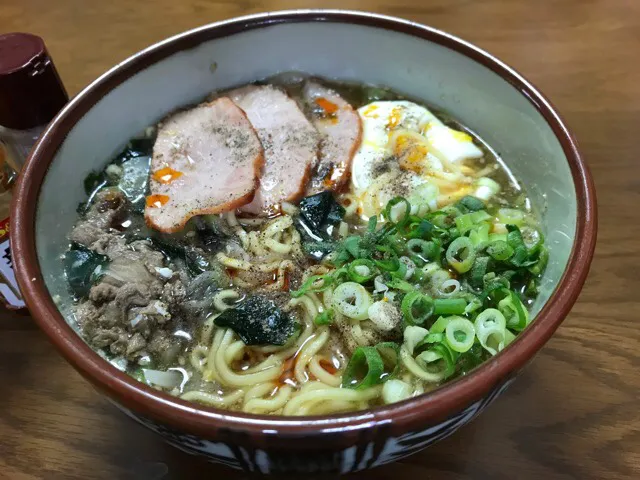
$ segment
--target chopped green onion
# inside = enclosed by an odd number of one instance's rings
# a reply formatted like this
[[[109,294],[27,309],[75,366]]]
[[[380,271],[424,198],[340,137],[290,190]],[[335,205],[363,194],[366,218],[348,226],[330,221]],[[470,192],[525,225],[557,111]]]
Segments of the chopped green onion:
[[[446,258],[449,264],[459,273],[464,273],[470,270],[474,262],[476,254],[473,246],[468,237],[458,237],[448,246],[446,253]]]
[[[341,266],[348,262],[352,257],[345,247],[345,241],[343,241],[331,252],[326,255],[325,260],[337,266]],[[308,248],[315,248],[313,247],[307,248],[306,244],[302,244],[306,246],[302,247],[308,252],[313,251]]]
[[[484,349],[493,355],[495,355],[504,348],[506,321],[502,313],[496,309],[489,308],[480,313],[476,318],[474,324],[477,338]]]
[[[472,369],[478,366],[483,362],[486,355],[484,350],[479,342],[475,342],[471,349],[464,353],[460,355],[456,362],[457,370],[461,374],[465,374],[469,373]]]
[[[504,261],[510,258],[514,253],[514,249],[508,245],[506,241],[498,240],[491,243],[487,246],[486,251],[491,257],[498,261]]]
[[[375,232],[368,233],[370,237],[374,243],[379,243],[383,241],[387,238],[392,235],[397,231],[397,227],[394,225],[389,223],[385,223],[383,227]]]
[[[417,268],[412,277],[413,282],[421,285],[425,283],[427,279],[425,274],[421,268]],[[416,267],[425,266],[421,263],[421,259],[416,256],[412,256],[411,259],[416,265]]]
[[[475,333],[482,347],[492,355],[495,355],[505,348],[506,329],[500,329],[493,327]]]
[[[298,290],[291,293],[293,297],[332,288],[332,308],[321,312],[314,319],[315,325],[330,325],[335,311],[353,320],[377,320],[376,306],[393,307],[381,300],[374,303],[372,289],[376,299],[384,289],[384,301],[400,301],[405,342],[401,346],[392,342],[358,348],[347,367],[343,387],[362,388],[385,383],[388,397],[405,398],[412,393],[412,387],[399,380],[385,381],[397,375],[400,360],[408,372],[430,382],[439,382],[455,374],[464,374],[489,356],[498,354],[530,321],[525,299],[534,298],[549,257],[542,233],[532,226],[525,211],[491,205],[488,211],[485,202],[500,189],[491,178],[477,180],[475,193],[437,211],[429,211],[424,200],[413,196],[409,199],[398,197],[388,202],[381,217],[386,222],[379,226],[377,216],[371,216],[365,232],[349,236],[341,241],[327,240],[331,247],[323,262],[336,268],[333,274],[309,277]],[[507,234],[488,232],[502,224],[506,227]]]
[[[377,271],[374,264],[371,260],[365,259],[356,259],[348,265],[347,270],[350,279],[358,283],[364,283],[373,279],[377,275]]]
[[[506,328],[506,320],[503,314],[499,310],[491,308],[486,309],[477,316],[475,322],[476,329],[480,329],[480,330],[491,327],[495,327],[503,329]]]
[[[467,314],[471,313],[475,311],[483,306],[483,302],[478,298],[477,297],[473,297],[472,299],[467,305],[464,310],[463,314]]]
[[[442,333],[429,333],[424,339],[423,341],[427,343],[441,343],[444,339],[444,334]]]
[[[443,299],[433,299],[434,307],[433,315],[459,315],[464,314],[467,307],[467,301],[462,298],[447,298]]]
[[[520,231],[525,245],[530,253],[536,253],[540,247],[544,244],[544,235],[537,229],[533,228],[529,226],[526,226],[520,229]]]
[[[389,271],[389,273],[393,278],[404,279],[407,277],[408,266],[405,262],[407,261],[402,261],[402,259],[398,259],[399,261],[397,270]],[[412,267],[415,269],[415,266]]]
[[[404,319],[408,325],[423,325],[426,320],[433,314],[434,306],[433,300],[429,297],[419,292],[414,290],[405,295],[404,299],[402,300],[401,307]]]
[[[455,222],[459,232],[462,234],[466,233],[469,230],[475,225],[485,221],[491,219],[491,217],[485,210],[480,210],[469,213],[456,217]]]
[[[443,287],[445,287],[445,283],[451,281],[451,274],[446,270],[442,268],[438,268],[437,270],[434,270],[429,279],[429,282],[433,291],[435,295],[442,295],[443,291]]]
[[[528,282],[526,284],[522,293],[525,297],[533,298],[537,296],[539,292],[539,288],[538,279],[536,278],[530,278]]]
[[[414,359],[404,344],[400,350],[402,362],[407,370],[416,377],[429,382],[438,382],[444,379],[447,372],[447,365],[442,362],[433,364],[429,366],[430,359],[422,360]]]
[[[422,267],[422,272],[429,278],[435,273],[443,269],[436,263],[429,263]]]
[[[478,225],[469,232],[469,238],[474,247],[478,249],[489,242],[490,238],[489,231],[491,226],[487,223],[481,223]]]
[[[421,343],[429,334],[428,330],[422,327],[412,325],[405,327],[403,334],[403,343],[409,352],[412,356],[417,345]]]
[[[497,218],[499,222],[505,224],[509,224],[519,226],[524,223],[525,215],[521,210],[514,209],[508,208],[500,208],[497,213]]]
[[[432,241],[427,241],[420,239],[415,238],[407,241],[407,251],[413,254],[418,255],[424,260],[432,260],[438,255],[439,251],[439,246],[436,242]]]
[[[424,338],[416,344],[413,350],[413,354],[417,354],[430,348],[434,344],[442,343],[445,339],[444,333],[429,333],[428,335],[424,336]]]
[[[437,210],[437,198],[439,194],[439,190],[437,186],[430,182],[429,183],[425,183],[414,188],[408,200],[413,204],[420,206],[418,207],[426,206],[430,210]]]
[[[461,236],[461,235],[457,227],[453,227],[446,231],[445,234],[441,237],[443,238],[448,237],[448,240],[451,241]]]
[[[455,360],[450,350],[443,344],[436,344],[429,350],[423,352],[416,357],[416,363],[427,372],[432,374],[441,375],[443,380],[455,373]]]
[[[541,275],[545,268],[548,262],[549,257],[549,253],[546,247],[542,246],[539,251],[538,257],[538,261],[528,269],[534,275]]]
[[[354,282],[346,282],[337,286],[334,290],[332,296],[332,305],[338,312],[350,318],[357,320],[364,320],[368,318],[368,309],[372,303],[371,296],[363,286]]]
[[[496,276],[495,273],[490,273],[485,276],[484,281],[485,286],[481,297],[484,304],[490,299],[497,301],[505,296],[505,291],[509,291],[510,285],[508,280],[502,276]]]
[[[374,215],[369,218],[367,227],[367,231],[370,235],[371,234],[375,233],[377,224],[377,217]]]
[[[505,337],[504,344],[505,347],[509,345],[516,339],[516,335],[514,335],[511,331],[507,329],[504,334]]]
[[[395,379],[391,379],[384,383],[381,395],[385,404],[389,404],[396,403],[411,397],[414,388],[409,384],[401,380]]]
[[[360,390],[382,383],[382,378],[384,371],[384,363],[376,347],[366,346],[356,348],[348,363],[342,378],[342,387],[351,389]]]
[[[506,242],[507,240],[507,234],[503,233],[492,233],[488,235],[488,241],[491,242],[499,241],[500,240]]]
[[[498,310],[505,316],[507,327],[517,331],[522,331],[528,323],[529,316],[527,311],[517,294],[511,290],[507,290],[508,294],[503,299],[498,302]]]
[[[397,255],[394,250],[390,247],[385,245],[378,245],[377,248],[378,251],[383,253],[383,258],[375,261],[375,263],[381,270],[390,272],[398,270],[400,267],[400,263]]]
[[[427,215],[427,217],[435,226],[439,228],[439,233],[446,232],[446,230],[443,230],[449,228],[451,223],[451,218],[447,212],[443,209],[432,213]],[[456,215],[460,213],[456,211]]]
[[[409,221],[411,210],[411,205],[408,200],[402,197],[395,197],[388,202],[384,212],[384,216],[387,221],[395,225],[400,227]],[[400,211],[399,218],[397,212]],[[393,220],[395,216],[396,220]]]
[[[347,279],[349,277],[348,272],[348,270],[347,266],[343,266],[338,269],[334,271],[331,275],[334,279],[334,283],[340,283],[343,279]]]
[[[422,256],[410,254],[408,258],[410,258],[416,266],[417,267],[422,267],[426,262],[426,260],[421,257]],[[423,277],[421,271],[416,271],[414,274],[414,278],[419,282]]]
[[[480,177],[475,183],[476,187],[475,196],[483,200],[487,200],[499,192],[501,188],[499,184],[495,181],[487,177]]]
[[[448,323],[445,329],[445,335],[448,346],[453,350],[460,353],[463,353],[469,350],[473,345],[475,338],[475,332],[473,323],[466,319],[461,317],[456,317]]]
[[[458,318],[454,316],[450,317],[444,317],[442,316],[437,319],[429,329],[430,334],[431,333],[442,333],[444,332],[447,325],[451,319],[456,318]]]
[[[513,255],[510,260],[514,266],[524,266],[528,256],[528,251],[525,245],[519,228],[515,225],[510,224],[506,226],[508,231],[507,238],[507,243],[514,251]]]
[[[333,309],[327,309],[316,316],[314,320],[314,324],[318,326],[328,325],[332,323],[333,319],[333,313],[334,315]]]
[[[343,243],[345,250],[355,258],[358,258],[360,255],[360,244],[361,238],[357,236],[350,236],[345,239]]]
[[[435,283],[435,280],[432,280],[433,285],[432,286],[435,290],[437,296],[447,298],[456,297],[460,293],[461,285],[459,281],[451,278],[446,278],[448,279],[443,280],[439,285]],[[442,270],[443,273],[449,274],[449,272]],[[439,279],[440,275],[438,275],[435,277]]]
[[[385,246],[390,248],[392,250],[397,254],[400,254],[404,252],[406,247],[406,239],[398,234],[388,236],[385,240]]]
[[[471,212],[457,217],[455,219],[456,226],[459,232],[463,234],[474,227],[474,224]]]
[[[447,220],[450,224],[452,224],[455,217],[462,215],[462,212],[454,205],[448,205],[444,207],[440,210],[440,211],[444,213],[449,217]]]
[[[485,205],[483,201],[475,197],[467,195],[458,201],[458,205],[461,205],[469,211],[477,211],[485,209]]]
[[[333,277],[327,274],[325,275],[314,275],[309,277],[298,290],[292,291],[290,293],[293,298],[297,298],[309,292],[319,292],[324,290],[330,286],[333,282]]]
[[[433,232],[438,228],[434,224],[429,221],[425,219],[422,219],[418,222],[413,222],[408,225],[407,231],[405,236],[409,238],[425,239],[431,237]]]
[[[375,347],[379,353],[385,367],[382,377],[383,382],[393,378],[399,373],[400,367],[400,359],[399,354],[400,346],[394,342],[380,342]]]
[[[480,256],[476,258],[468,277],[469,282],[472,286],[476,288],[480,288],[483,284],[484,277],[487,271],[490,259],[490,257],[486,256]]]
[[[390,288],[402,291],[403,292],[410,292],[415,291],[415,287],[408,282],[399,278],[393,278],[385,284]]]

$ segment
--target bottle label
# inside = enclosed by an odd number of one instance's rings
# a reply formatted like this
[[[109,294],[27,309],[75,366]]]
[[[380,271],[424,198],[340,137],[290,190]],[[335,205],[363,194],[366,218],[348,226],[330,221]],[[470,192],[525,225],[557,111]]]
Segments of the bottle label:
[[[7,307],[16,309],[25,307],[25,304],[20,293],[13,269],[9,236],[9,218],[6,218],[0,222],[0,294],[4,302]]]

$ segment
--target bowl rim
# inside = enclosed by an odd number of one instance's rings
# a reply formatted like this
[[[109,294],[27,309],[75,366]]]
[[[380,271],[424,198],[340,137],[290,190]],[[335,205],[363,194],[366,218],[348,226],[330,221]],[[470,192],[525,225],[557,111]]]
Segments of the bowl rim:
[[[358,11],[308,9],[281,11],[249,15],[202,26],[171,37],[138,52],[105,73],[75,96],[49,125],[33,149],[16,186],[11,213],[11,240],[16,276],[28,307],[39,326],[62,354],[84,377],[122,405],[146,416],[196,435],[213,438],[218,429],[254,435],[302,436],[367,429],[375,425],[390,425],[394,432],[402,432],[430,425],[470,405],[498,386],[527,363],[552,335],[573,306],[585,281],[595,247],[597,218],[595,188],[588,167],[581,157],[574,137],[552,105],[534,86],[513,69],[483,50],[459,38],[431,27],[394,17]],[[570,167],[576,191],[577,206],[576,233],[566,268],[558,284],[532,324],[505,350],[470,373],[429,393],[400,402],[372,409],[328,416],[292,417],[248,414],[198,405],[154,390],[117,369],[91,349],[67,323],[57,308],[45,285],[37,257],[35,241],[36,208],[41,186],[49,166],[70,130],[94,104],[108,92],[151,64],[204,42],[272,25],[301,22],[329,22],[367,26],[403,33],[453,50],[490,69],[526,97],[548,123],[561,145]]]

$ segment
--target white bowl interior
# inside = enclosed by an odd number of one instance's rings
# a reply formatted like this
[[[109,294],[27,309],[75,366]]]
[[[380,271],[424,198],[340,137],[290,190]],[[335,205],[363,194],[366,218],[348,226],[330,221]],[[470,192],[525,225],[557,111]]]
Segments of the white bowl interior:
[[[273,25],[206,42],[194,48],[177,53],[134,75],[102,98],[71,130],[51,165],[39,195],[36,224],[36,245],[45,283],[64,313],[71,302],[63,272],[61,256],[68,246],[67,236],[75,221],[77,204],[86,199],[81,180],[92,170],[102,168],[133,136],[178,107],[198,101],[212,91],[256,80],[281,72],[297,70],[320,76],[384,85],[442,108],[479,134],[499,153],[523,184],[542,215],[544,230],[550,250],[550,262],[542,282],[541,293],[533,308],[536,313],[548,299],[566,268],[576,229],[576,197],[573,179],[562,148],[548,124],[527,98],[492,70],[449,48],[406,34],[372,27],[328,22],[311,22]]]

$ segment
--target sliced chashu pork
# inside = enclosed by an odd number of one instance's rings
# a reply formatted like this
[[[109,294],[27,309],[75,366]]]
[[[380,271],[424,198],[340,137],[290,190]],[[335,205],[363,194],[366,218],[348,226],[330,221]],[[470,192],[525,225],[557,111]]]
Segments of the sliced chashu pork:
[[[234,209],[251,201],[259,183],[259,177],[264,161],[263,148],[254,129],[243,111],[228,98],[222,97],[211,102],[171,115],[159,126],[158,135],[153,150],[150,178],[150,195],[146,198],[145,219],[151,227],[164,232],[174,232],[180,230],[190,218],[197,215],[217,213]]]
[[[256,130],[264,148],[265,164],[259,187],[252,202],[239,210],[256,215],[267,215],[274,212],[275,208],[283,201],[296,201],[304,194],[312,169],[316,163],[319,143],[318,133],[294,101],[283,91],[270,85],[242,87],[226,93],[236,104],[246,112],[247,116]]]
[[[313,173],[309,189],[311,193],[317,193],[324,190],[339,190],[349,179],[352,159],[360,145],[362,133],[362,126],[360,117],[350,104],[343,99],[338,93],[314,81],[308,81],[303,88],[303,95],[305,103],[309,106],[312,112],[312,121],[321,136],[321,150],[318,164]]]

